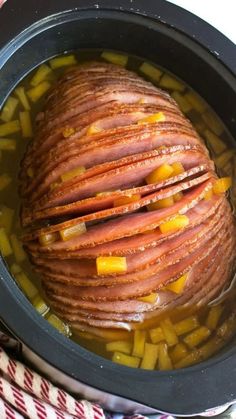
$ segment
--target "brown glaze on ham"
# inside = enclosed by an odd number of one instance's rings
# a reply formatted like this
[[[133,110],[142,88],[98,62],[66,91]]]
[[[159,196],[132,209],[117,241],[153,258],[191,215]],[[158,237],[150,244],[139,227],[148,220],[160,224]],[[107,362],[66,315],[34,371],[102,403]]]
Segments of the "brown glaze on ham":
[[[20,190],[22,198],[21,218],[23,226],[27,228],[23,240],[35,270],[40,276],[45,293],[52,308],[60,317],[68,322],[74,331],[87,331],[99,337],[103,328],[110,330],[123,329],[127,334],[137,324],[181,305],[205,305],[229,283],[235,264],[235,223],[230,206],[224,195],[214,195],[206,200],[206,193],[211,190],[217,176],[207,150],[199,136],[168,93],[159,89],[132,72],[112,64],[90,62],[68,70],[58,81],[48,95],[44,109],[38,117],[37,132],[22,161],[20,177]],[[127,270],[99,275],[95,260],[100,256],[116,256],[126,258]],[[171,165],[175,163],[182,163],[183,172],[148,185],[146,179],[155,169],[165,164]],[[161,233],[160,225],[178,216],[185,215],[189,223],[183,228]],[[86,232],[63,241],[58,234],[63,230],[68,229],[85,222]],[[187,279],[181,293],[177,294],[164,287],[186,273]],[[147,211],[147,206],[180,193],[179,200],[175,199],[169,207]],[[160,112],[164,115],[165,121],[138,123],[143,119]],[[67,180],[62,180],[64,176],[82,165],[86,171]],[[152,292],[157,294],[152,304],[141,300]],[[42,246],[42,237],[55,237],[50,244]],[[117,199],[130,198],[132,200],[116,204]]]

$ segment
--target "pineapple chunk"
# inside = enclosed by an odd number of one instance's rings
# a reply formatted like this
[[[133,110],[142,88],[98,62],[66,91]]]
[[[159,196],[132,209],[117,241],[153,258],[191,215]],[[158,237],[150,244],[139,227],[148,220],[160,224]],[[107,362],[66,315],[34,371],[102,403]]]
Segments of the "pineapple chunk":
[[[162,112],[158,112],[158,113],[145,117],[141,119],[136,123],[142,125],[144,124],[155,123],[166,121],[165,120],[165,114]]]
[[[115,257],[109,256],[107,257],[97,257],[96,261],[97,271],[98,275],[107,275],[115,273],[121,273],[126,272],[127,268],[127,266],[126,257]]]
[[[64,138],[68,138],[75,134],[75,129],[72,127],[65,127],[62,132],[62,134]]]
[[[15,278],[18,284],[27,297],[31,300],[36,297],[36,296],[38,292],[37,288],[35,286],[24,272],[21,272],[17,274],[16,273]]]
[[[42,82],[52,73],[52,69],[47,65],[46,64],[42,64],[37,70],[30,82],[31,85],[35,87],[36,86]]]
[[[9,184],[11,183],[12,179],[7,173],[3,173],[5,174],[0,175],[0,191],[1,191],[8,187]]]
[[[43,82],[32,88],[27,91],[27,94],[31,101],[35,103],[36,102],[48,91],[51,86],[50,82],[44,81]]]
[[[222,124],[217,116],[210,111],[208,111],[204,113],[203,112],[202,117],[207,126],[218,136],[220,136],[222,133],[224,129]]]
[[[6,102],[0,115],[0,119],[4,121],[4,122],[8,122],[12,119],[17,107],[19,103],[19,100],[14,97],[9,96]]]
[[[174,170],[171,165],[167,164],[162,164],[162,165],[158,167],[153,171],[146,177],[146,183],[149,184],[153,184],[169,178],[173,175],[173,172]]]
[[[219,304],[220,305],[213,306],[209,311],[206,322],[206,327],[211,330],[217,329],[216,328],[217,326],[224,308],[223,306]]]
[[[184,96],[179,93],[178,91],[174,91],[171,95],[172,97],[177,103],[179,107],[183,113],[187,113],[192,110],[192,105],[186,100]]]
[[[163,233],[163,234],[178,230],[184,228],[189,224],[189,220],[187,216],[185,215],[176,215],[175,217],[168,221],[164,222],[159,226],[161,233]]]
[[[171,351],[170,356],[173,363],[174,364],[175,364],[187,356],[189,352],[187,348],[184,344],[185,343],[179,342]]]
[[[112,359],[112,361],[121,365],[122,365],[134,368],[138,368],[140,363],[140,358],[135,357],[127,355],[117,351],[118,352],[114,352]]]
[[[26,254],[23,248],[21,243],[15,234],[11,234],[10,239],[11,244],[15,258],[18,263],[23,262],[26,258]]]
[[[199,350],[194,350],[191,352],[185,357],[176,363],[175,362],[175,367],[176,369],[183,368],[190,366],[195,364],[201,360],[201,354]]]
[[[144,353],[144,348],[146,340],[146,331],[140,330],[135,330],[134,335],[134,341],[132,355],[133,356],[137,357],[142,358]]]
[[[158,328],[153,329],[152,328],[149,332],[152,343],[158,343],[166,339],[165,338],[162,328],[161,330],[161,327],[156,327]]]
[[[40,236],[39,237],[39,242],[41,246],[47,246],[53,243],[58,240],[59,236],[58,237],[58,233],[54,232],[55,233],[50,233],[44,234]]]
[[[93,135],[97,133],[101,132],[101,129],[95,126],[97,125],[93,124],[92,125],[91,124],[87,130],[86,134],[89,135]]]
[[[61,177],[62,182],[64,182],[69,180],[75,177],[79,176],[85,172],[86,170],[84,166],[80,166],[78,167],[73,169],[67,172],[62,174]]]
[[[7,151],[15,151],[16,149],[16,140],[7,138],[0,138],[0,150]]]
[[[0,228],[0,253],[5,257],[10,256],[12,253],[12,249],[6,232],[4,228]]]
[[[68,337],[71,335],[70,329],[69,326],[60,319],[54,314],[50,314],[47,318],[47,321],[61,333]]]
[[[76,224],[72,226],[59,231],[60,236],[63,241],[66,241],[72,239],[72,238],[80,235],[86,233],[87,230],[86,227],[85,223],[81,222],[83,223]]]
[[[184,288],[185,284],[185,283],[187,279],[188,274],[187,273],[183,275],[175,281],[167,285],[165,288],[177,294],[183,293],[182,292]]]
[[[179,202],[183,197],[184,195],[181,191],[173,195],[174,202]]]
[[[198,95],[195,93],[191,91],[188,91],[184,96],[185,98],[192,106],[198,113],[202,113],[206,110],[207,106],[206,102]]]
[[[165,73],[162,77],[159,84],[162,87],[167,89],[174,90],[181,92],[182,92],[186,89],[185,88],[184,84],[174,77],[169,75]]]
[[[199,322],[197,317],[195,316],[191,316],[189,317],[184,319],[175,324],[174,323],[174,328],[177,335],[178,336],[188,333],[193,330],[197,328],[199,326]]]
[[[32,167],[30,167],[27,169],[27,173],[28,177],[33,178],[34,176],[34,171]]]
[[[171,207],[174,203],[174,199],[173,196],[169,196],[171,197],[164,198],[157,201],[148,205],[147,206],[148,210],[151,211],[159,209]]]
[[[14,92],[18,98],[25,110],[28,111],[30,110],[30,105],[27,97],[25,91],[24,87],[17,87]]]
[[[62,56],[54,58],[49,61],[50,65],[53,70],[61,67],[68,66],[76,65],[77,63],[77,61],[74,55],[69,55],[65,56]]]
[[[175,176],[183,173],[185,170],[181,162],[176,162],[171,165],[173,169],[172,177],[173,176]]]
[[[123,196],[114,200],[113,205],[114,207],[118,207],[124,205],[130,204],[131,203],[136,202],[140,200],[141,196],[140,194],[133,194],[135,195],[127,196]]]
[[[214,159],[216,165],[218,169],[223,169],[225,165],[229,162],[234,155],[235,154],[235,150],[227,150]]]
[[[205,192],[204,196],[204,200],[208,201],[209,200],[213,197],[213,189],[209,189],[209,190]]]
[[[173,368],[171,360],[168,353],[168,347],[166,343],[160,343],[159,346],[159,370],[169,370]]]
[[[152,304],[156,302],[158,297],[158,294],[156,293],[152,293],[146,296],[140,297],[137,300],[144,302],[147,302]]]
[[[155,367],[158,357],[159,350],[159,346],[157,345],[152,344],[148,343],[145,343],[144,352],[140,367],[144,369],[151,370],[153,370]]]
[[[166,318],[160,322],[160,325],[164,335],[165,339],[166,343],[167,341],[168,346],[173,346],[177,344],[178,342],[178,338],[173,325],[170,319],[168,318]]]
[[[0,209],[0,227],[3,227],[5,230],[7,234],[9,234],[11,230],[13,219],[14,214],[14,210],[5,206],[1,206]]]
[[[231,177],[225,177],[218,179],[214,182],[213,187],[213,193],[215,194],[219,194],[224,193],[230,188],[232,184],[232,180]]]
[[[39,313],[40,315],[44,316],[49,312],[49,308],[44,300],[42,299],[40,295],[35,295],[37,296],[33,298],[32,303],[34,307]]]
[[[143,62],[139,69],[140,72],[149,77],[154,81],[158,82],[159,81],[162,74],[162,71],[156,67],[146,62]]]
[[[113,52],[105,51],[101,54],[101,57],[107,61],[117,65],[123,66],[123,67],[127,65],[128,60],[128,56],[123,54]]]
[[[225,151],[227,147],[224,141],[223,140],[208,129],[204,131],[204,136],[208,141],[212,149],[215,154],[220,154]]]
[[[21,271],[22,273],[22,270],[20,266],[18,264],[14,263],[13,263],[10,268],[10,271],[13,276],[16,274],[20,273]]]
[[[188,335],[184,338],[184,342],[190,347],[193,348],[199,345],[200,344],[210,336],[211,332],[208,328],[204,326],[201,326],[195,330]]]
[[[23,138],[29,138],[33,136],[33,133],[31,120],[30,113],[27,111],[23,111],[25,112],[20,112],[19,116],[20,120],[21,127],[22,133]]]
[[[123,341],[119,340],[121,341],[116,341],[110,342],[106,344],[106,350],[109,352],[114,352],[116,351],[124,353],[130,355],[131,353],[132,347],[132,343],[128,341]]]
[[[7,122],[3,124],[0,125],[0,137],[2,137],[10,135],[20,131],[21,129],[20,123],[19,120],[12,120],[14,121]]]

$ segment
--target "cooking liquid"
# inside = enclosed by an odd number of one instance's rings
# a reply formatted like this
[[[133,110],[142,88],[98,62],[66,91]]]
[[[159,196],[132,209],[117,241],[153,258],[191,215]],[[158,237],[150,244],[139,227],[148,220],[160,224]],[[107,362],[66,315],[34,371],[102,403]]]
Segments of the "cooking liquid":
[[[216,304],[214,308],[208,306],[203,308],[183,306],[170,313],[164,312],[160,317],[148,320],[144,323],[134,323],[135,329],[144,331],[142,332],[100,329],[100,336],[94,336],[86,332],[74,332],[70,330],[69,326],[53,315],[47,304],[36,273],[32,269],[31,265],[27,257],[19,263],[15,260],[15,255],[11,254],[6,259],[8,265],[14,274],[18,283],[39,312],[63,333],[68,335],[72,339],[91,351],[125,365],[131,365],[129,356],[138,351],[132,345],[144,346],[144,342],[158,346],[158,350],[162,352],[163,361],[154,361],[154,367],[158,369],[168,369],[188,366],[207,358],[222,347],[232,336],[236,327],[234,296],[233,290],[224,302]],[[224,125],[202,98],[196,104],[191,98],[192,93],[197,96],[190,87],[160,66],[155,66],[160,73],[159,80],[155,80],[139,70],[144,60],[134,56],[129,56],[126,67],[138,73],[170,93],[179,104],[180,108],[190,120],[204,140],[215,162],[219,176],[231,176],[234,182],[230,195],[232,206],[236,203],[236,197],[233,193],[236,189],[236,174],[235,143]],[[19,238],[23,231],[20,225],[20,201],[18,191],[18,177],[20,169],[20,162],[24,154],[29,139],[23,138],[21,132],[3,137],[16,140],[16,151],[10,151],[6,150],[2,151],[1,166],[1,173],[7,173],[11,179],[11,183],[0,191],[0,227],[4,226],[3,207],[14,209],[14,215],[11,228],[8,234],[15,234]],[[91,60],[103,60],[100,50],[81,50],[75,55],[79,63]],[[35,125],[35,117],[43,107],[45,95],[34,103],[29,100],[31,108],[30,112],[33,128]],[[18,271],[22,270],[38,290],[38,295],[30,298],[31,292],[20,278]],[[63,65],[49,74],[46,78],[52,85],[57,79],[68,67]],[[165,327],[176,336],[172,342],[164,336],[158,338],[158,332],[149,332],[161,326],[161,332]],[[27,92],[31,87],[30,82],[37,69],[35,69],[20,84]],[[185,319],[193,323],[187,332],[181,334],[181,327],[177,323]],[[188,336],[195,331],[196,339],[200,339],[198,344],[189,345]],[[12,119],[17,119],[19,111],[24,110],[20,103],[17,108]],[[202,327],[209,330],[209,334],[200,340]],[[109,342],[122,341],[124,345],[118,343],[113,345],[113,350],[107,352],[106,348],[110,349]],[[129,344],[125,348],[125,342]],[[10,95],[15,97],[14,92]],[[143,347],[139,351],[143,351]]]

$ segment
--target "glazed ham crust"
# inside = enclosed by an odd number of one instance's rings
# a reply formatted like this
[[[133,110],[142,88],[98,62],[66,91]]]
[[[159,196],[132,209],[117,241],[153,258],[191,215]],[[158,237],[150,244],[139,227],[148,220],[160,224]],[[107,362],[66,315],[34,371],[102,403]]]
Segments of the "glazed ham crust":
[[[181,305],[205,305],[221,291],[229,282],[235,267],[235,223],[230,206],[225,196],[210,194],[217,177],[213,163],[205,146],[199,136],[168,93],[156,87],[132,72],[110,63],[90,62],[70,69],[61,77],[47,96],[44,110],[37,116],[37,131],[21,163],[20,182],[20,191],[22,199],[21,218],[23,226],[27,228],[23,241],[34,268],[41,279],[45,294],[52,309],[76,331],[87,331],[100,337],[102,328],[133,330],[135,325]],[[96,259],[102,257],[125,257],[126,271],[101,273],[97,270]],[[150,175],[163,166],[173,167],[177,164],[182,170],[169,176],[149,181]],[[174,220],[183,215],[188,222],[181,227],[166,231],[162,229],[163,225]],[[179,295],[168,289],[168,285],[176,281],[186,273],[186,280]],[[72,235],[62,241],[62,233],[73,229],[83,224],[83,233]],[[152,303],[141,299],[151,293],[156,295]],[[162,201],[171,203],[162,206]]]

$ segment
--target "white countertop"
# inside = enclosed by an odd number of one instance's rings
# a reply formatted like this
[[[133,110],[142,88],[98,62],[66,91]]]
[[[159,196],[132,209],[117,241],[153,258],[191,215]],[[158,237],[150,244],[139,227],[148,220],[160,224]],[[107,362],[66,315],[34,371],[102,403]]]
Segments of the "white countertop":
[[[222,0],[224,1],[216,0],[169,0],[170,2],[180,6],[198,16],[209,23],[220,31],[226,36],[230,39],[236,44],[236,4],[235,0]]]

